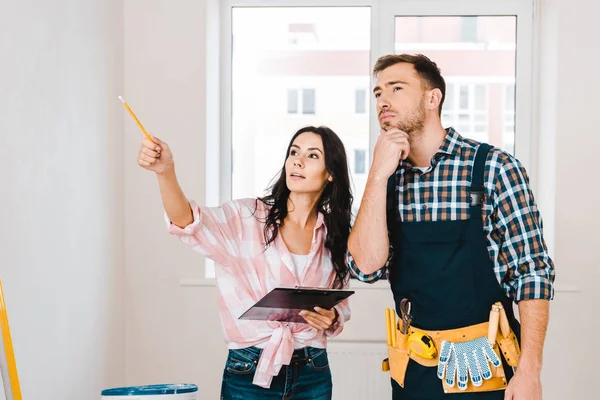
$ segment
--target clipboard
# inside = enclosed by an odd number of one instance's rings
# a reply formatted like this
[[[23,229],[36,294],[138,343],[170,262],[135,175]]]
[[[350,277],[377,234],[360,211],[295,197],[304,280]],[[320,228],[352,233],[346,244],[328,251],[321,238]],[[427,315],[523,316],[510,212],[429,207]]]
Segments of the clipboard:
[[[349,290],[307,287],[279,287],[272,290],[266,295],[241,315],[238,319],[288,322],[307,323],[299,313],[301,310],[312,310],[317,306],[326,309],[330,309],[356,292]]]

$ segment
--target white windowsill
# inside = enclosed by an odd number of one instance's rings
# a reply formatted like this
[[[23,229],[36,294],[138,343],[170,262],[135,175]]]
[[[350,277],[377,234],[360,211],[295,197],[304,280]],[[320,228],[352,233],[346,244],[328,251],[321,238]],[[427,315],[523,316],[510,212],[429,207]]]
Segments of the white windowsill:
[[[371,284],[364,283],[354,279],[350,281],[350,289],[369,290],[389,290],[390,286],[387,280],[381,280]],[[216,285],[216,280],[212,278],[181,278],[178,285],[183,286],[208,287],[212,287]]]
[[[353,279],[350,283],[350,288],[356,290],[389,290],[390,286],[387,280],[381,280],[371,284],[367,284]],[[206,287],[214,287],[216,283],[215,279],[207,278],[181,278],[179,281],[179,286]],[[576,285],[568,284],[565,285],[557,284],[555,286],[555,291],[563,293],[577,293],[581,291]]]

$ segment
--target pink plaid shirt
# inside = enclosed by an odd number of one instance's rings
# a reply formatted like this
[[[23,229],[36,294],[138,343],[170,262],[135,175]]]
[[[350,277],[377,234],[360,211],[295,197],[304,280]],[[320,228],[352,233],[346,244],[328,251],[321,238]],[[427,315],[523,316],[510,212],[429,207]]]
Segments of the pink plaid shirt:
[[[186,244],[206,257],[215,261],[216,283],[221,320],[225,338],[229,349],[238,349],[266,343],[257,367],[253,383],[268,388],[273,377],[278,375],[282,365],[289,365],[295,344],[320,348],[326,348],[327,336],[336,336],[342,331],[344,323],[350,319],[350,311],[347,299],[336,306],[339,315],[338,322],[327,331],[319,331],[306,324],[243,320],[237,318],[274,288],[299,286],[328,287],[332,285],[335,275],[329,250],[324,245],[327,232],[322,213],[318,215],[306,267],[298,278],[289,250],[280,234],[265,251],[264,223],[269,207],[254,199],[242,199],[228,202],[219,207],[200,209],[195,202],[189,201],[193,212],[194,222],[182,229],[169,223],[169,232],[177,236]]]

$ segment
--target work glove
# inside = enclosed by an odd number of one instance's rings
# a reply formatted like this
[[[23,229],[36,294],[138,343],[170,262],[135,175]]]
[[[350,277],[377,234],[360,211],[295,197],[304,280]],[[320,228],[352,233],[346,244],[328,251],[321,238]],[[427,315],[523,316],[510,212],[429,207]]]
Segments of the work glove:
[[[488,363],[490,362],[496,367],[501,366],[501,361],[494,351],[486,337],[481,337],[470,341],[462,342],[456,342],[442,341],[437,373],[438,377],[445,380],[449,387],[453,387],[455,382],[456,372],[458,373],[458,388],[461,390],[467,390],[469,374],[473,385],[477,387],[482,385],[484,380],[492,378],[492,373]]]

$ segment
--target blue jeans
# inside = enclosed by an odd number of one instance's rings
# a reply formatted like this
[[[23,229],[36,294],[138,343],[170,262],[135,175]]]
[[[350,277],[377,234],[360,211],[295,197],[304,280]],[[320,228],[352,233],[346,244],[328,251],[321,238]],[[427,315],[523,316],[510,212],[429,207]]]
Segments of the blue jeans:
[[[289,399],[298,400],[332,400],[332,382],[327,353],[325,349],[307,347],[294,351],[290,364],[282,367],[278,376],[274,377],[269,389],[252,384],[258,361],[262,350],[254,347],[229,351],[223,376],[221,392],[221,400],[239,400],[272,399],[285,400]]]

